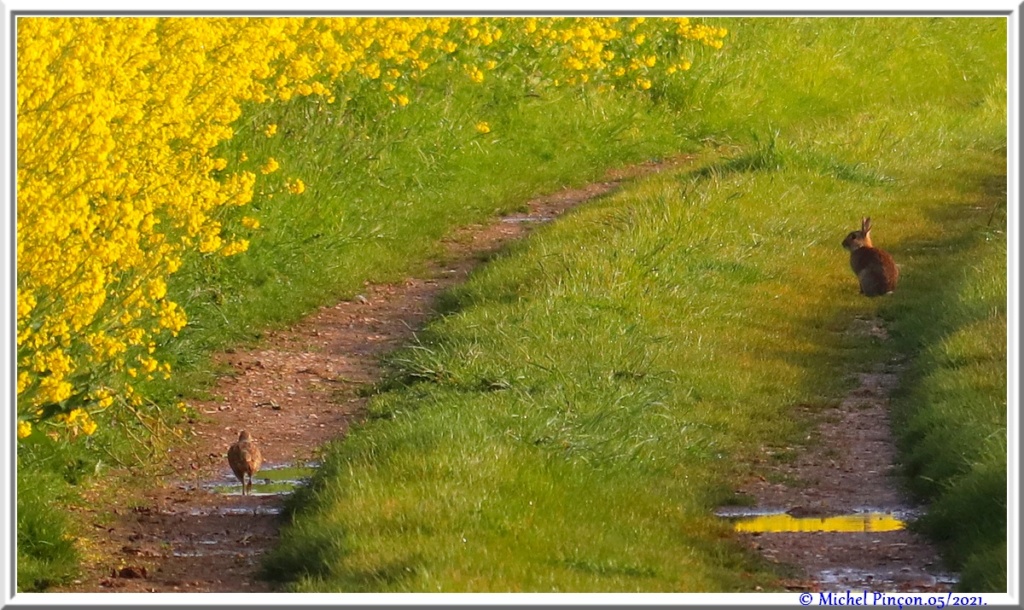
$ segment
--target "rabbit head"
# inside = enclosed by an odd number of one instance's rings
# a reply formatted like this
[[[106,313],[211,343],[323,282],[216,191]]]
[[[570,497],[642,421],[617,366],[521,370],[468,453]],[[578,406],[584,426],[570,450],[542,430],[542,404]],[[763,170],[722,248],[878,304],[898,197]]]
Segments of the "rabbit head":
[[[870,217],[862,217],[862,225],[860,230],[849,233],[842,243],[843,247],[851,252],[859,248],[865,247],[869,248],[873,247],[870,235],[871,221]]]

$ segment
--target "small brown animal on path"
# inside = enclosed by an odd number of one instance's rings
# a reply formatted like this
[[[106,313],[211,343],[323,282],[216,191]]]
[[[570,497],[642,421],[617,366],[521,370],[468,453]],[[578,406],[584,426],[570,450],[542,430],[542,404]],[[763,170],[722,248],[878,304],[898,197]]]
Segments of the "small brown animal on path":
[[[861,230],[851,232],[842,242],[843,247],[851,252],[850,264],[859,281],[861,294],[870,297],[884,295],[894,291],[899,277],[899,270],[891,255],[883,250],[873,247],[870,235],[871,221],[870,217],[863,217]]]
[[[221,377],[212,393],[224,399],[200,403],[213,409],[208,418],[195,422],[195,447],[177,448],[167,455],[178,471],[215,485],[221,480],[225,441],[220,434],[239,425],[239,407],[257,396],[277,401],[281,409],[256,408],[245,416],[248,426],[259,430],[262,438],[274,438],[265,458],[275,463],[307,462],[317,457],[316,448],[341,435],[368,416],[366,405],[368,395],[360,391],[383,378],[381,356],[411,341],[427,321],[438,314],[438,294],[463,281],[492,254],[581,203],[614,191],[625,181],[671,167],[686,167],[695,157],[683,155],[614,170],[601,181],[544,195],[528,202],[528,211],[457,230],[442,240],[446,254],[430,263],[421,274],[393,284],[365,284],[364,297],[329,305],[288,330],[269,331],[262,346],[219,354],[216,360],[229,365],[238,373]],[[195,592],[270,592],[273,586],[261,577],[260,557],[275,545],[282,522],[279,516],[283,495],[265,494],[244,504],[253,511],[226,511],[220,494],[196,493],[193,486],[167,478],[150,490],[134,492],[131,500],[145,503],[153,512],[119,511],[115,531],[103,530],[91,537],[98,550],[85,562],[87,575],[79,582],[59,588],[62,592],[110,592],[101,582],[110,578],[110,564],[120,560],[125,545],[134,544],[138,536],[160,543],[168,540],[175,550],[150,559],[150,579],[117,579],[118,591]],[[229,404],[235,409],[218,409]],[[328,382],[329,377],[344,383]],[[192,456],[212,456],[201,460]]]
[[[229,447],[228,456],[228,462],[234,474],[242,483],[242,494],[251,493],[253,475],[259,470],[262,462],[262,456],[259,448],[247,431],[242,430],[239,435],[238,441]],[[248,474],[248,482],[245,481]]]

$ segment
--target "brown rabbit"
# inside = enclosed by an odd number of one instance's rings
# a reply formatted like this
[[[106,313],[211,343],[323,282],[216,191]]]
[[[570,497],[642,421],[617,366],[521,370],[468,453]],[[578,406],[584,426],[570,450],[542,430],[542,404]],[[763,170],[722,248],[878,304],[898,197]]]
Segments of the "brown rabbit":
[[[880,249],[873,247],[870,236],[871,224],[870,218],[863,217],[861,230],[851,232],[842,242],[843,247],[851,252],[850,264],[860,283],[860,292],[869,297],[884,295],[894,291],[899,277],[899,270],[890,254]]]

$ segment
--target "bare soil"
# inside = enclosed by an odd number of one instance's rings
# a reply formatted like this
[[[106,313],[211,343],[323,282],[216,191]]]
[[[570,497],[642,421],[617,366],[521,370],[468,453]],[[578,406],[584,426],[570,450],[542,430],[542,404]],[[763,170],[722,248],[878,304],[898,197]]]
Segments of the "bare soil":
[[[359,394],[359,388],[381,379],[381,357],[404,343],[435,314],[434,306],[440,293],[463,280],[490,254],[578,205],[615,190],[624,181],[688,162],[690,157],[681,157],[635,165],[609,172],[602,181],[536,198],[527,204],[527,212],[503,217],[489,224],[463,227],[446,239],[447,256],[421,276],[397,284],[369,285],[355,299],[323,307],[286,331],[269,333],[257,349],[236,349],[215,356],[215,360],[232,368],[209,392],[218,399],[190,404],[204,416],[193,424],[191,442],[170,452],[170,471],[139,492],[116,500],[113,505],[83,509],[97,518],[114,513],[114,524],[94,522],[95,536],[84,542],[89,551],[85,574],[64,592],[271,592],[271,585],[259,578],[260,557],[276,543],[283,497],[279,494],[240,495],[240,486],[230,473],[225,454],[243,428],[259,443],[264,459],[263,470],[316,460],[316,449],[329,440],[344,436],[351,425],[362,417],[367,399]],[[236,486],[236,493],[217,493],[217,484]]]
[[[824,413],[805,412],[802,417],[821,420],[816,432],[793,461],[767,459],[758,467],[769,475],[753,476],[740,491],[756,498],[759,506],[751,512],[785,512],[794,517],[818,516],[823,517],[869,512],[890,513],[904,521],[912,521],[920,511],[899,487],[896,450],[890,427],[889,398],[899,382],[900,364],[897,360],[855,375],[859,383],[836,408]],[[784,585],[791,590],[826,591],[864,590],[910,592],[949,591],[956,577],[944,571],[937,550],[919,535],[906,529],[886,532],[790,532],[743,534],[748,543],[771,561],[790,566],[798,574]],[[875,319],[856,319],[848,332],[871,336],[881,340],[889,338],[882,323]]]

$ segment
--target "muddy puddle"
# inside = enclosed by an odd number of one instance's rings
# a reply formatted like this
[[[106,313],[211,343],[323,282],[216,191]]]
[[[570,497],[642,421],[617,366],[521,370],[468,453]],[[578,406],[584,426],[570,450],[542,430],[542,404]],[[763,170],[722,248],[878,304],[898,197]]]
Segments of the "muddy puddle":
[[[277,515],[281,514],[282,510],[279,506],[257,506],[253,507],[213,507],[212,509],[202,508],[191,508],[188,512],[189,515],[195,517],[219,516],[268,515]]]
[[[510,224],[529,223],[545,223],[554,220],[554,216],[530,215],[514,215],[501,218],[502,223]]]
[[[133,519],[127,530],[120,533],[126,543],[120,549],[121,559],[116,568],[98,582],[99,589],[129,591],[269,590],[266,584],[252,579],[262,556],[274,538],[283,503],[282,499],[309,480],[318,464],[314,462],[266,463],[253,479],[252,494],[242,496],[241,484],[224,464],[202,479],[178,481],[158,505],[135,508],[132,512]]]
[[[905,529],[907,524],[905,517],[890,511],[866,511],[837,515],[821,515],[803,516],[799,512],[765,511],[719,511],[717,515],[732,521],[734,531],[749,533],[841,532],[887,532]]]
[[[285,464],[264,466],[254,477],[252,486],[251,495],[256,497],[279,496],[288,494],[307,481],[313,474],[317,465],[315,462],[308,464]],[[230,496],[242,496],[241,482],[228,471],[218,479],[199,482],[199,488],[213,493]],[[186,483],[185,489],[195,489],[195,483]]]
[[[914,591],[947,591],[954,587],[959,577],[942,569],[937,557],[911,530],[912,523],[919,515],[919,511],[911,508],[863,508],[841,513],[811,514],[799,506],[790,510],[738,507],[723,507],[715,512],[716,516],[728,521],[736,532],[750,540],[753,547],[772,561],[799,567],[803,576],[785,583],[786,588],[794,590],[830,590],[863,589],[905,592]]]
[[[955,574],[949,573],[925,574],[902,568],[894,569],[877,568],[873,569],[849,568],[825,569],[817,574],[822,589],[839,590],[855,588],[883,589],[901,591],[943,591],[953,589],[959,580]]]

